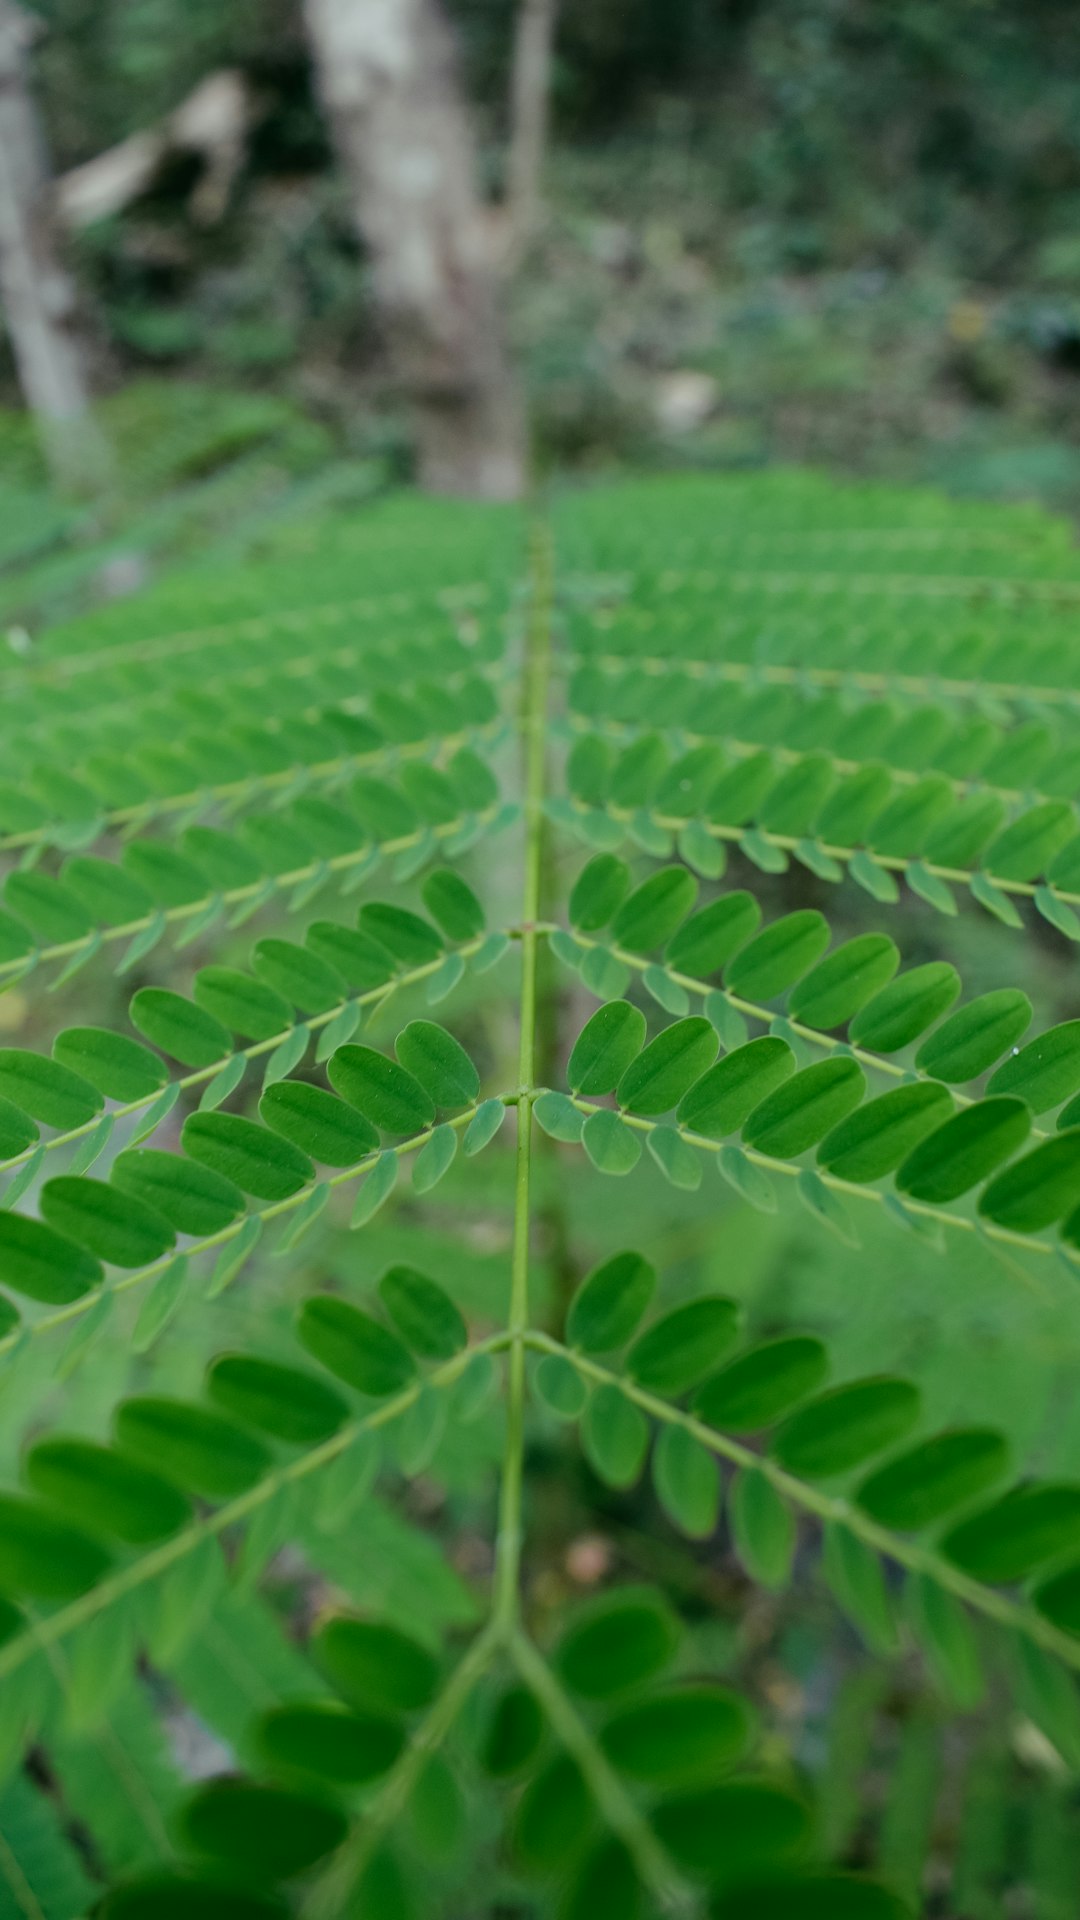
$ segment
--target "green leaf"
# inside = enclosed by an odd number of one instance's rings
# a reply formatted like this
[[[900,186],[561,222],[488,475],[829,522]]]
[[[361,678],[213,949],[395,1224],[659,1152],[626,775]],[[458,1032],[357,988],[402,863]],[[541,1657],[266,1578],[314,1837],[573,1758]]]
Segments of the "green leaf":
[[[905,1436],[919,1417],[921,1402],[918,1390],[911,1382],[880,1376],[829,1389],[790,1415],[773,1438],[771,1452],[789,1472],[809,1478],[827,1477],[848,1471]]]
[[[895,1177],[897,1188],[913,1198],[937,1204],[953,1200],[981,1181],[1022,1145],[1030,1129],[1030,1112],[1022,1100],[1004,1096],[985,1100],[963,1109],[922,1139],[902,1163]]]
[[[631,1172],[641,1158],[641,1140],[617,1113],[607,1110],[602,1110],[588,1115],[582,1130],[582,1144],[597,1171],[623,1177]]]
[[[432,1699],[438,1680],[438,1663],[426,1647],[388,1622],[356,1619],[341,1614],[326,1621],[315,1634],[310,1647],[316,1665],[343,1699],[358,1709],[410,1714],[422,1710]]]
[[[290,1198],[315,1176],[312,1161],[289,1141],[240,1115],[201,1112],[189,1115],[181,1130],[181,1143],[186,1154],[244,1191],[270,1203]]]
[[[352,1166],[379,1147],[379,1137],[374,1127],[360,1114],[324,1089],[303,1082],[279,1081],[268,1088],[261,1097],[258,1113],[269,1128],[315,1160],[334,1167]]]
[[[671,1184],[680,1190],[696,1191],[701,1183],[703,1169],[700,1156],[675,1128],[670,1126],[657,1126],[647,1135],[646,1142],[649,1152]]]
[[[738,1129],[761,1102],[795,1072],[795,1056],[785,1041],[768,1034],[735,1049],[710,1067],[680,1100],[677,1111],[678,1125],[704,1137],[718,1139]]]
[[[236,969],[213,965],[202,969],[194,977],[193,992],[196,1005],[227,1030],[253,1042],[267,1041],[278,1037],[294,1024],[291,1004],[270,986]]]
[[[567,1069],[568,1083],[575,1092],[589,1098],[611,1092],[644,1045],[646,1033],[646,1021],[641,1011],[624,1000],[616,1000],[596,1009],[578,1036],[571,1053]]]
[[[321,1014],[334,1010],[347,996],[347,982],[341,973],[326,960],[312,950],[281,939],[265,938],[255,943],[252,952],[252,964],[259,979],[281,996],[286,1003],[291,1003],[307,1014]]]
[[[580,966],[580,977],[583,985],[598,998],[606,1000],[618,999],[625,991],[630,979],[630,968],[606,947],[598,945],[592,947],[585,955]]]
[[[116,1438],[121,1450],[191,1492],[212,1499],[228,1499],[246,1491],[270,1468],[270,1457],[263,1445],[229,1420],[199,1406],[161,1397],[141,1397],[121,1401],[114,1419]]]
[[[1076,816],[1072,807],[1063,801],[1046,801],[1028,809],[1007,825],[990,844],[984,855],[984,865],[987,872],[1000,879],[1030,881],[1046,871],[1054,856],[1076,832]]]
[[[571,925],[586,933],[594,933],[609,924],[625,899],[630,880],[630,871],[624,861],[609,853],[600,853],[593,857],[581,871],[570,893],[569,912]]]
[[[486,1726],[479,1757],[484,1772],[493,1779],[511,1779],[529,1765],[539,1746],[543,1731],[543,1718],[535,1696],[522,1684],[512,1684],[503,1688],[496,1699]]]
[[[981,1703],[985,1689],[978,1643],[970,1616],[958,1600],[936,1580],[925,1574],[914,1572],[908,1578],[904,1594],[907,1617],[916,1641],[925,1655],[931,1671],[948,1698],[962,1711],[970,1712]]]
[[[293,1446],[312,1446],[328,1438],[343,1425],[349,1410],[344,1399],[315,1375],[279,1363],[247,1354],[224,1354],[215,1359],[207,1372],[206,1385],[210,1399],[242,1423]]]
[[[181,1091],[179,1082],[170,1082],[156,1099],[152,1101],[138,1118],[128,1137],[128,1147],[135,1147],[143,1140],[150,1137],[164,1118],[170,1113],[177,1102]]]
[[[414,1191],[418,1194],[423,1194],[433,1189],[444,1177],[449,1170],[456,1156],[458,1144],[458,1135],[454,1128],[446,1123],[436,1127],[417,1154],[413,1164],[412,1180]]]
[[[866,1086],[865,1074],[854,1059],[839,1054],[797,1072],[792,1078],[772,1092],[757,1106],[743,1126],[742,1136],[747,1145],[774,1158],[794,1158],[822,1139],[823,1135],[839,1123],[861,1099]]]
[[[771,924],[740,948],[726,968],[724,980],[729,991],[747,999],[768,1001],[777,997],[805,974],[820,958],[829,942],[829,929],[823,915],[811,908],[790,914]]]
[[[68,1522],[56,1518],[44,1505],[0,1492],[0,1594],[61,1602],[78,1596],[97,1583],[109,1569],[110,1556],[98,1542]]]
[[[24,1471],[32,1490],[68,1516],[95,1530],[115,1535],[129,1544],[149,1544],[179,1531],[190,1520],[190,1504],[170,1483],[106,1447],[82,1440],[54,1437],[37,1442],[25,1456]]]
[[[609,1760],[618,1771],[643,1784],[670,1787],[713,1781],[746,1754],[755,1730],[755,1720],[747,1701],[730,1689],[706,1682],[683,1682],[656,1691],[649,1698],[620,1707],[604,1723],[600,1741]]]
[[[309,1796],[298,1790],[226,1776],[199,1784],[179,1811],[176,1824],[184,1846],[198,1857],[218,1861],[257,1885],[288,1878],[309,1868],[340,1845],[348,1827],[345,1812],[321,1797]]]
[[[1072,1563],[1037,1586],[1032,1598],[1039,1612],[1064,1632],[1075,1635],[1080,1634],[1080,1566]]]
[[[694,1016],[674,1023],[654,1038],[627,1067],[618,1081],[617,1098],[620,1106],[630,1112],[641,1115],[653,1115],[667,1112],[676,1107],[684,1095],[714,1061],[717,1049],[717,1036],[710,1022],[702,1016]]]
[[[944,1087],[935,1081],[902,1085],[865,1103],[829,1131],[817,1150],[819,1163],[844,1181],[861,1184],[879,1179],[896,1168],[932,1130],[939,1127],[952,1113],[952,1100]]]
[[[186,1256],[180,1255],[170,1263],[154,1282],[148,1293],[144,1295],[131,1337],[131,1350],[138,1354],[150,1351],[181,1305],[188,1280],[190,1264]]]
[[[567,1340],[573,1347],[590,1354],[610,1352],[624,1345],[633,1336],[650,1303],[656,1284],[655,1270],[637,1252],[627,1251],[611,1256],[588,1274],[574,1295],[567,1318]]]
[[[208,1068],[233,1053],[233,1035],[201,1007],[164,987],[141,987],[131,1001],[131,1018],[143,1037],[188,1068]]]
[[[452,868],[435,868],[426,876],[420,890],[425,906],[445,935],[454,942],[465,942],[475,939],[483,932],[485,924],[484,908],[470,886]]]
[[[1004,1053],[1012,1048],[1030,1024],[1033,1010],[1029,998],[1017,989],[1004,988],[985,994],[957,1010],[923,1044],[916,1057],[916,1065],[922,1071],[950,1084],[960,1084],[978,1077]]]
[[[293,1028],[273,1050],[267,1060],[263,1077],[264,1090],[287,1077],[302,1061],[311,1037],[310,1030],[305,1024]]]
[[[969,884],[973,898],[1003,924],[1019,931],[1023,924],[1021,917],[1010,897],[994,884],[985,874],[980,872],[973,875]]]
[[[637,1338],[626,1359],[627,1372],[641,1387],[666,1397],[678,1396],[704,1376],[733,1344],[738,1331],[739,1311],[735,1302],[721,1296],[706,1295],[669,1310]]]
[[[431,1123],[435,1116],[435,1105],[429,1093],[405,1067],[368,1047],[351,1043],[339,1049],[328,1063],[328,1077],[337,1092],[375,1126],[388,1133],[399,1135],[415,1134]]]
[[[474,1104],[479,1097],[480,1081],[478,1072],[461,1044],[443,1026],[424,1020],[414,1020],[397,1035],[395,1050],[399,1061],[430,1097],[437,1109],[457,1109]]]
[[[867,851],[859,849],[848,862],[848,872],[860,887],[874,899],[884,904],[894,904],[899,898],[899,887],[891,872],[875,860]]]
[[[245,1208],[241,1190],[220,1175],[184,1157],[155,1149],[134,1149],[120,1154],[112,1165],[112,1184],[158,1211],[176,1230],[198,1237],[211,1236],[230,1224]]]
[[[1073,1675],[1052,1656],[1039,1647],[1024,1633],[1016,1632],[1009,1636],[1010,1665],[1013,1688],[1022,1709],[1056,1749],[1070,1771],[1080,1769],[1080,1698]]]
[[[882,1658],[894,1657],[899,1648],[899,1634],[895,1610],[879,1558],[865,1543],[840,1522],[830,1521],[825,1525],[822,1569],[827,1584],[842,1611],[857,1629],[871,1652]]]
[[[957,912],[955,897],[945,881],[922,862],[917,860],[908,865],[905,874],[906,881],[911,890],[938,912],[951,917],[955,916]]]
[[[682,1017],[688,1013],[690,1005],[689,994],[665,969],[650,963],[644,970],[641,976],[642,985],[656,1003],[675,1017]]]
[[[533,1103],[532,1110],[539,1125],[548,1136],[566,1144],[575,1144],[581,1141],[585,1117],[574,1105],[568,1096],[549,1090],[541,1093]]]
[[[753,1432],[767,1426],[814,1393],[828,1375],[828,1356],[821,1342],[811,1336],[787,1336],[761,1343],[740,1355],[706,1380],[694,1397],[694,1410],[702,1420],[717,1428],[732,1432]]]
[[[694,907],[699,885],[693,874],[683,867],[667,867],[653,874],[630,893],[616,913],[612,927],[612,936],[616,945],[638,953],[647,953],[665,945]]]
[[[593,1813],[592,1802],[577,1764],[568,1754],[560,1752],[548,1760],[528,1782],[517,1806],[514,1827],[514,1850],[524,1868],[536,1874],[551,1874],[561,1870],[579,1848],[592,1822]]]
[[[489,1098],[481,1103],[464,1133],[462,1145],[466,1157],[472,1157],[484,1150],[496,1136],[504,1122],[507,1110],[503,1101],[497,1098]]]
[[[861,1242],[848,1212],[837,1195],[813,1169],[806,1167],[799,1171],[795,1183],[796,1197],[805,1208],[848,1246],[859,1247]]]
[[[1047,885],[1038,885],[1033,897],[1036,908],[1044,920],[1067,938],[1074,941],[1080,941],[1080,919],[1072,908],[1062,900]]]
[[[206,1085],[200,1099],[200,1111],[214,1112],[236,1089],[244,1078],[249,1062],[248,1057],[241,1053],[235,1055],[225,1063]]]
[[[378,1779],[388,1772],[398,1757],[404,1743],[404,1730],[399,1722],[383,1715],[359,1714],[328,1700],[277,1706],[261,1716],[253,1728],[252,1741],[272,1770],[301,1771],[340,1785],[359,1786]]]
[[[105,1182],[62,1176],[45,1183],[40,1196],[41,1211],[49,1226],[86,1249],[98,1259],[127,1269],[150,1264],[175,1244],[175,1231],[167,1219],[151,1206]]]
[[[767,1214],[777,1212],[777,1204],[775,1191],[767,1175],[737,1146],[729,1145],[722,1148],[718,1156],[718,1170],[726,1182],[757,1211]]]
[[[922,1529],[978,1497],[1009,1470],[1009,1448],[1003,1435],[990,1428],[962,1428],[946,1431],[918,1443],[870,1475],[859,1487],[856,1497],[860,1505],[881,1525],[900,1530]]]
[[[825,1031],[845,1023],[890,981],[899,963],[899,950],[891,939],[882,934],[863,934],[849,941],[820,961],[793,987],[787,1004],[790,1017],[810,1027]]]
[[[442,956],[444,945],[442,937],[431,923],[407,909],[386,903],[370,902],[361,907],[358,919],[359,929],[392,955],[402,967],[411,969],[429,964]]]
[[[751,1779],[673,1794],[661,1801],[654,1814],[654,1826],[662,1843],[680,1867],[708,1879],[713,1886],[729,1881],[745,1886],[754,1870],[776,1876],[805,1853],[810,1833],[810,1813],[803,1801],[787,1789]],[[745,1892],[734,1912],[747,1914]]]
[[[652,1589],[623,1587],[585,1603],[563,1636],[555,1656],[564,1681],[573,1692],[588,1700],[610,1700],[657,1677],[673,1661],[680,1637],[678,1623],[664,1598]]]
[[[723,841],[711,834],[703,822],[694,819],[679,831],[677,842],[679,854],[686,865],[705,878],[717,879],[723,876],[727,865],[727,852]]]
[[[36,1120],[63,1131],[80,1127],[96,1117],[103,1104],[102,1095],[89,1082],[57,1061],[25,1050],[0,1048],[0,1096]]]
[[[350,1228],[354,1230],[368,1223],[389,1197],[397,1181],[400,1163],[397,1155],[391,1151],[384,1151],[379,1156],[372,1170],[364,1180],[358,1192],[350,1220]]]
[[[702,979],[720,971],[731,957],[752,937],[760,924],[761,909],[752,895],[744,891],[736,891],[725,895],[691,915],[669,941],[665,951],[665,961],[674,971]]]
[[[789,1581],[796,1543],[796,1527],[791,1511],[763,1472],[748,1467],[737,1474],[732,1484],[729,1504],[733,1542],[737,1556],[751,1579],[773,1591],[782,1590]]]
[[[1034,1113],[1039,1114],[1057,1106],[1080,1087],[1080,1020],[1073,1020],[1054,1026],[1018,1051],[1014,1050],[992,1075],[986,1088],[989,1094],[1014,1094],[1025,1100]]]
[[[63,1030],[53,1042],[53,1057],[62,1066],[79,1075],[105,1097],[124,1103],[141,1100],[158,1091],[167,1079],[166,1069],[157,1056],[139,1042],[98,1027],[74,1027]]]
[[[411,1383],[415,1374],[415,1361],[401,1341],[378,1321],[340,1297],[329,1294],[315,1294],[304,1302],[297,1318],[297,1336],[304,1349],[339,1378],[362,1393],[381,1398],[399,1392]]]
[[[636,1484],[644,1467],[649,1437],[648,1423],[638,1408],[615,1385],[603,1385],[592,1393],[585,1408],[581,1424],[581,1435],[584,1454],[597,1476],[608,1485],[621,1491]]]
[[[1012,1584],[1080,1546],[1080,1488],[1067,1484],[1032,1482],[1012,1488],[997,1500],[953,1527],[942,1543],[942,1550],[956,1565],[976,1579],[992,1584]]]
[[[579,1417],[585,1405],[587,1394],[586,1384],[578,1370],[566,1356],[558,1354],[544,1355],[535,1371],[534,1380],[535,1390],[546,1407],[561,1420],[574,1420]]]
[[[1074,1127],[1047,1140],[997,1174],[980,1195],[978,1210],[981,1215],[1015,1232],[1030,1233],[1042,1231],[1080,1204],[1080,1128]]]
[[[681,1427],[665,1425],[658,1435],[653,1455],[652,1470],[654,1487],[661,1507],[674,1526],[690,1539],[708,1539],[715,1531],[718,1523],[722,1493],[721,1475],[715,1456],[694,1436]]]
[[[381,1300],[396,1329],[411,1349],[422,1358],[433,1361],[445,1361],[464,1348],[467,1340],[467,1327],[459,1309],[444,1288],[411,1266],[397,1265],[387,1270],[380,1281],[378,1289]]]
[[[111,1139],[115,1124],[114,1114],[109,1113],[102,1116],[87,1135],[82,1139],[68,1164],[67,1173],[77,1176],[89,1171],[107,1147]]]
[[[209,1300],[217,1297],[226,1290],[237,1277],[261,1239],[263,1224],[259,1217],[252,1215],[245,1220],[232,1242],[223,1248],[216,1262],[205,1292],[205,1298]]]

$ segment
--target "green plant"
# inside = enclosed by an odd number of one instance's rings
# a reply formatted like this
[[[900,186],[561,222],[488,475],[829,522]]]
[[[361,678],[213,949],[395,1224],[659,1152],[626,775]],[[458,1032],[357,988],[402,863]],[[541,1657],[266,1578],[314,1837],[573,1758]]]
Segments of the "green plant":
[[[511,1914],[899,1917],[919,1893],[900,1817],[885,1825],[878,1876],[850,1871],[849,1816],[759,1730],[760,1704],[722,1681],[702,1617],[674,1581],[620,1579],[573,1609],[525,1580],[530,1445],[557,1449],[576,1427],[595,1499],[651,1479],[663,1523],[707,1555],[726,1500],[733,1552],[754,1588],[779,1594],[820,1543],[824,1583],[877,1660],[919,1647],[937,1693],[964,1715],[1003,1683],[1069,1766],[1080,1763],[1080,1480],[1016,1476],[1000,1421],[932,1417],[889,1346],[832,1379],[828,1340],[798,1320],[742,1328],[741,1222],[773,1213],[847,1249],[887,1227],[948,1289],[970,1244],[1014,1286],[1074,1288],[1080,1249],[1080,1021],[1040,1025],[1008,944],[1004,980],[969,992],[940,946],[981,908],[987,955],[1024,925],[1064,952],[1080,935],[1080,690],[1068,643],[1080,573],[1063,528],[1037,514],[776,476],[639,484],[572,496],[533,516],[400,499],[306,530],[287,556],[233,576],[206,570],[48,635],[4,666],[0,978],[11,990],[0,1062],[2,1443],[10,1490],[0,1494],[0,1871],[10,1910],[40,1917]],[[467,1582],[441,1559],[403,1487],[423,1475],[495,1542]],[[686,1215],[726,1247],[729,1285],[657,1290],[667,1226]],[[918,1708],[897,1769],[923,1827],[930,1709]],[[585,1226],[562,1204],[587,1168]],[[396,1207],[391,1258],[377,1237]]]

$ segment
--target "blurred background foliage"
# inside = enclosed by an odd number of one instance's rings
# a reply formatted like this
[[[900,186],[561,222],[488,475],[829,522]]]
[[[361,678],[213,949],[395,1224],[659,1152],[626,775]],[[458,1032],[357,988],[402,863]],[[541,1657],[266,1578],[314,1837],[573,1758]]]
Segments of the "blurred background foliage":
[[[1080,495],[1080,73],[1070,0],[604,0],[575,0],[558,19],[545,216],[516,280],[513,321],[541,452],[560,465],[689,461],[723,466],[794,458],[992,495],[1030,494],[1069,508]],[[147,375],[273,394],[330,433],[336,448],[406,473],[409,441],[380,356],[365,265],[315,101],[297,0],[34,0],[43,25],[35,63],[57,171],[71,169],[171,112],[210,71],[237,68],[250,84],[251,118],[242,165],[220,217],[208,222],[196,193],[201,161],[175,156],[128,210],[77,235],[77,266],[99,309],[104,377],[113,385]],[[515,8],[506,0],[453,0],[494,224],[500,219]]]

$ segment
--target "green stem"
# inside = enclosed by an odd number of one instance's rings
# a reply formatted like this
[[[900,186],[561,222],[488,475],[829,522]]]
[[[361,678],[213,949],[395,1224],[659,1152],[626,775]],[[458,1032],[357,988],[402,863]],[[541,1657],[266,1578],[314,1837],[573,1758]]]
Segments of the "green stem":
[[[549,534],[538,526],[533,536],[532,593],[526,639],[522,732],[524,751],[524,862],[521,945],[522,960],[515,1195],[508,1330],[512,1341],[509,1354],[506,1420],[506,1447],[500,1491],[493,1594],[493,1616],[499,1631],[505,1634],[519,1616],[525,1407],[525,1364],[524,1337],[528,1322],[532,1108],[537,1026],[537,967],[543,850],[547,699],[550,652],[552,565]]]
[[[428,1762],[441,1747],[474,1688],[494,1659],[501,1640],[493,1616],[464,1654],[356,1826],[351,1837],[313,1890],[304,1909],[310,1920],[336,1920],[349,1909],[349,1901],[384,1835],[404,1812]]]
[[[508,1645],[520,1675],[542,1707],[558,1740],[577,1764],[597,1808],[613,1833],[623,1842],[644,1884],[650,1889],[662,1913],[684,1913],[696,1910],[696,1903],[667,1856],[646,1819],[629,1796],[586,1723],[581,1718],[552,1669],[525,1634],[515,1628]]]
[[[708,1449],[741,1469],[762,1474],[787,1501],[823,1522],[839,1523],[879,1554],[912,1572],[923,1573],[970,1607],[1002,1627],[1024,1633],[1073,1669],[1080,1669],[1080,1638],[1069,1636],[1032,1609],[969,1577],[930,1547],[892,1533],[843,1496],[829,1495],[794,1477],[769,1458],[717,1431],[701,1420],[545,1334],[530,1331],[525,1342],[531,1350],[567,1358],[582,1376],[597,1385],[612,1385],[653,1420],[682,1428]]]
[[[272,1472],[242,1495],[199,1519],[151,1551],[122,1566],[98,1584],[0,1646],[0,1681],[6,1678],[42,1648],[56,1644],[131,1593],[168,1572],[211,1537],[219,1536],[232,1526],[243,1523],[286,1487],[303,1481],[336,1459],[363,1434],[384,1427],[410,1408],[427,1385],[443,1388],[456,1382],[475,1354],[501,1352],[508,1346],[508,1335],[501,1333],[467,1347],[425,1378],[417,1380],[362,1418],[351,1422],[317,1447]]]

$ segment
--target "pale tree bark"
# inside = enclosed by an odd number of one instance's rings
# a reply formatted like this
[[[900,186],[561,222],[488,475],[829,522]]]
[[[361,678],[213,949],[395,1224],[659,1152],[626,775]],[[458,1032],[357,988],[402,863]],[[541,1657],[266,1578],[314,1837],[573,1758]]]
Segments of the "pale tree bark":
[[[92,417],[76,324],[74,287],[62,267],[55,239],[49,175],[44,143],[29,86],[25,52],[35,28],[12,0],[0,0],[0,299],[25,399],[34,415],[51,470],[63,487],[87,493],[103,482],[108,470],[107,448]]]
[[[516,23],[511,79],[510,140],[507,164],[507,197],[511,254],[516,255],[526,246],[537,225],[541,207],[541,184],[546,141],[553,50],[558,0],[521,0]]]
[[[449,28],[438,0],[304,0],[321,94],[352,195],[357,225],[371,258],[376,298],[393,363],[413,408],[417,438],[419,479],[430,490],[492,498],[516,498],[524,486],[524,438],[520,404],[506,349],[489,228],[477,191],[475,156]]]

